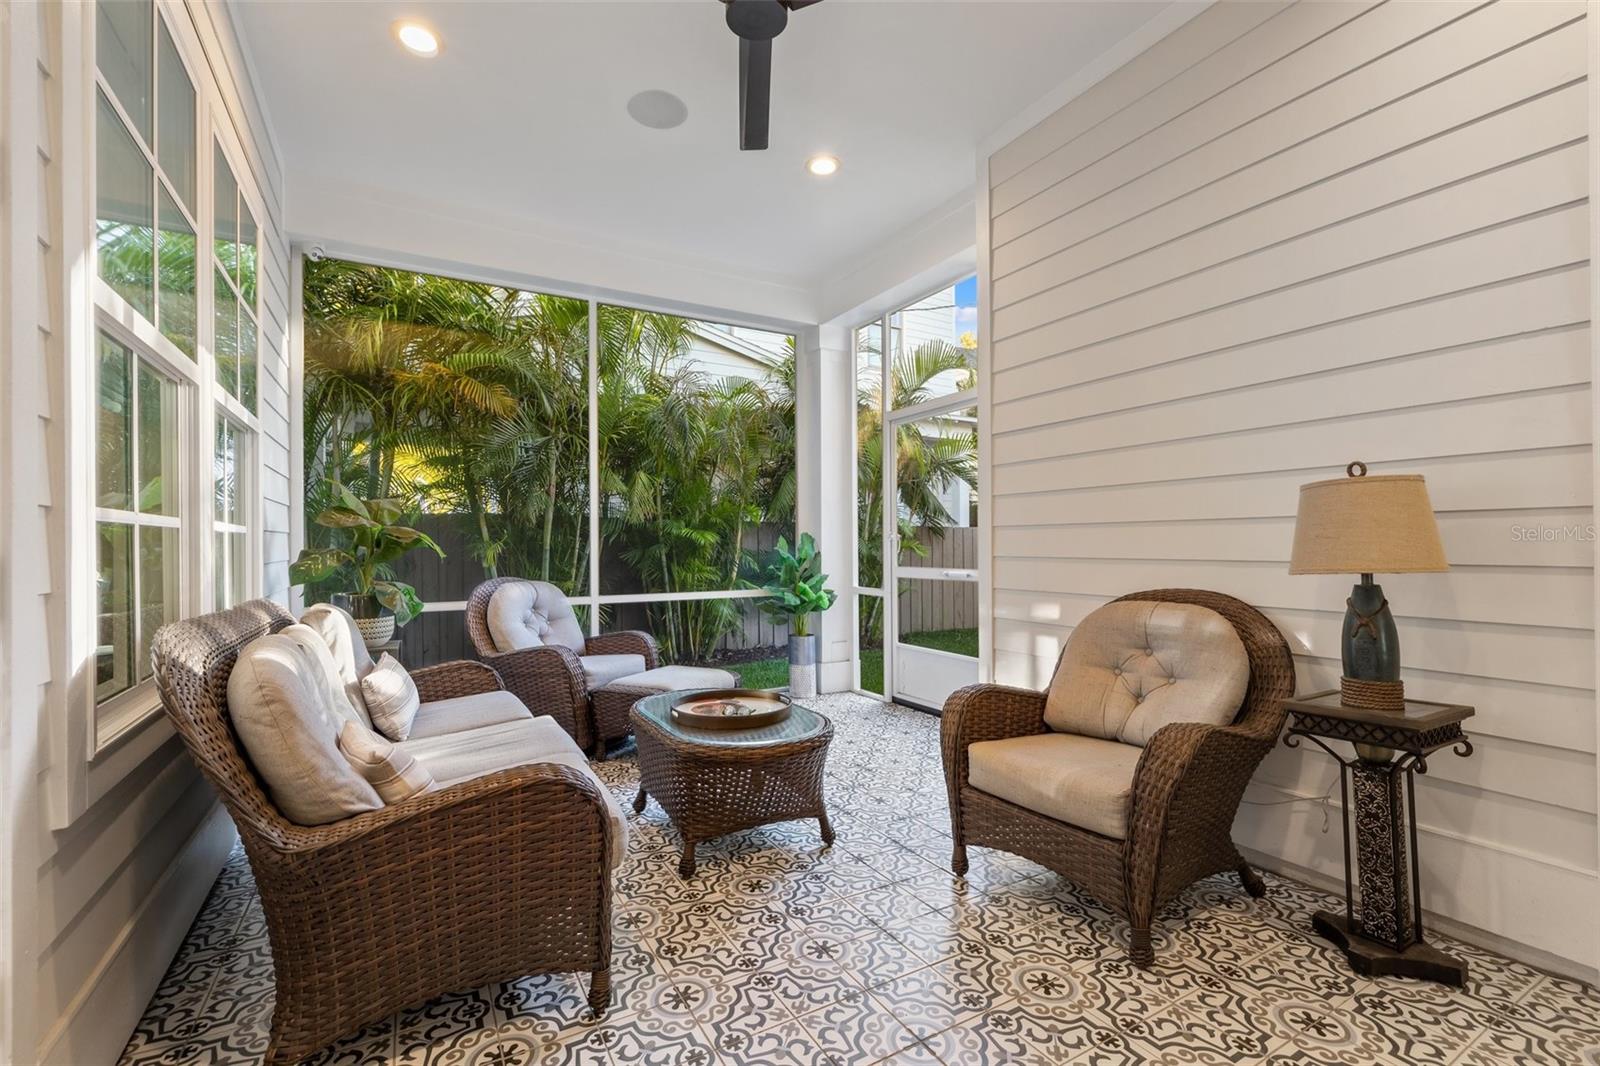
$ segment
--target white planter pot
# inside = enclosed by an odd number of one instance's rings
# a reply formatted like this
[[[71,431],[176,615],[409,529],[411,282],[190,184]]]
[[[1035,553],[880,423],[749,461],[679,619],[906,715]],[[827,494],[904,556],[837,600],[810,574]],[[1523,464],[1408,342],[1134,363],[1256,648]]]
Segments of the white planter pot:
[[[815,697],[817,693],[817,661],[818,639],[815,635],[799,636],[790,635],[789,640],[789,695],[793,698],[801,699]]]
[[[333,604],[350,613],[368,649],[381,647],[392,639],[396,628],[396,620],[392,611],[378,603],[374,597],[355,594],[335,594],[332,598]]]

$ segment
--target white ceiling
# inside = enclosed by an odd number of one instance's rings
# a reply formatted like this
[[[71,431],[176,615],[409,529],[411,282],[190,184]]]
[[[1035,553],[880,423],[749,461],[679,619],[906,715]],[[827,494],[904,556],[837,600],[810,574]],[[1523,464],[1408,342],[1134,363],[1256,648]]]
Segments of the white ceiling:
[[[290,229],[296,227],[296,187],[380,190],[404,201],[455,204],[659,258],[669,257],[808,286],[973,186],[979,142],[1162,10],[1164,3],[831,0],[792,14],[787,30],[775,41],[771,146],[765,153],[737,150],[737,46],[716,0],[544,3],[239,0],[233,6],[284,158]],[[626,101],[644,89],[666,89],[688,103],[688,122],[666,131],[643,128],[626,115]],[[390,35],[391,22],[403,16],[424,18],[444,41],[441,56],[425,61],[403,52]],[[806,174],[803,161],[817,151],[840,156],[841,172],[826,181]]]

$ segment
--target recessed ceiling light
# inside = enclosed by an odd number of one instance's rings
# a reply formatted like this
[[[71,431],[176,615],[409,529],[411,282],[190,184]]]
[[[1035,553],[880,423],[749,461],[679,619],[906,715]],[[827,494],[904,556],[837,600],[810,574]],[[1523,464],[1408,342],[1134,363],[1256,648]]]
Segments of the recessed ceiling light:
[[[820,154],[807,159],[806,168],[812,175],[825,177],[833,175],[840,167],[840,161],[832,155]]]
[[[440,50],[439,38],[434,31],[422,23],[411,20],[403,20],[394,24],[394,34],[405,49],[418,56],[430,58],[436,56]]]
[[[658,89],[642,91],[629,99],[626,106],[629,115],[640,124],[653,129],[670,129],[680,125],[687,119],[687,107],[683,100],[670,92]]]

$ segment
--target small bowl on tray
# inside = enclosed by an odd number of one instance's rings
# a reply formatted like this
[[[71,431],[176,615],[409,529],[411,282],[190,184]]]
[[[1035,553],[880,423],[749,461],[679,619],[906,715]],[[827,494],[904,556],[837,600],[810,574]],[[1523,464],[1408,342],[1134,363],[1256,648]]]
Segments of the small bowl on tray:
[[[787,695],[760,690],[736,688],[698,692],[674,704],[671,711],[673,721],[678,725],[693,728],[721,730],[752,729],[772,725],[784,720],[790,715],[791,701]]]

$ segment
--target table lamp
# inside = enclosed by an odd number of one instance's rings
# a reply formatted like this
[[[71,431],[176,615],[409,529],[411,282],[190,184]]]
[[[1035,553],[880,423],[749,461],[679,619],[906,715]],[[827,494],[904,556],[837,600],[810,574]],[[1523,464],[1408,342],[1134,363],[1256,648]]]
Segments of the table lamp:
[[[1289,573],[1294,574],[1360,574],[1348,600],[1341,638],[1341,702],[1347,706],[1396,711],[1405,709],[1398,634],[1387,599],[1372,577],[1378,573],[1442,572],[1448,567],[1422,475],[1367,475],[1366,463],[1358,461],[1348,465],[1345,477],[1301,485]]]

